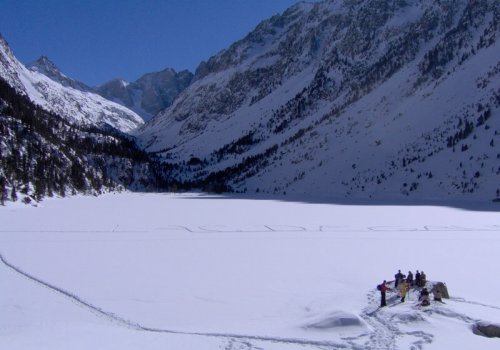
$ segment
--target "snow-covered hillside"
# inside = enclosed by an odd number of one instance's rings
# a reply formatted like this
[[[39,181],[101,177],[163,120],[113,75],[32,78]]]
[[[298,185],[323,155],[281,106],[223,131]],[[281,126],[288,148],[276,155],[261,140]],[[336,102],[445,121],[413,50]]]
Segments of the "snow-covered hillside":
[[[59,196],[64,197],[71,194],[83,193],[96,195],[105,191],[123,188],[134,190],[153,190],[160,191],[166,187],[165,172],[155,159],[139,149],[131,137],[111,127],[103,128],[71,123],[66,119],[48,111],[30,101],[28,97],[19,93],[0,77],[0,206],[18,201],[26,204],[39,202],[45,197]]]
[[[477,198],[489,201],[500,198],[500,47],[497,39],[500,34],[500,3],[496,0],[451,0],[365,1],[326,0],[316,3],[301,3],[262,23],[243,39],[199,66],[193,83],[175,100],[173,105],[135,132],[146,150],[157,153],[177,167],[176,178],[182,181],[201,181],[206,187],[231,188],[235,191],[298,194],[303,193],[345,197],[379,198],[396,197],[431,198]]]
[[[89,91],[83,91],[54,80],[34,69],[30,70],[17,60],[6,41],[0,36],[0,77],[5,80],[20,93],[28,96],[30,100],[47,110],[63,117],[72,122],[89,125],[100,126],[107,124],[122,131],[127,132],[132,130],[143,124],[141,117],[128,109],[116,103],[109,101],[97,94]]]
[[[474,334],[472,328],[478,322],[500,322],[500,303],[494,281],[498,269],[500,244],[498,214],[492,206],[468,210],[428,205],[343,205],[314,202],[299,202],[192,195],[125,194],[98,197],[73,197],[63,200],[46,200],[37,209],[16,204],[0,209],[0,278],[2,285],[0,304],[0,348],[13,350],[94,349],[142,349],[273,350],[346,349],[387,350],[498,349],[500,339],[489,339]],[[397,293],[389,292],[389,307],[375,311],[380,297],[375,288],[384,279],[390,280],[398,270],[424,270],[429,280],[446,282],[451,298],[427,307],[418,306],[417,291],[412,291],[404,304],[397,303]]]

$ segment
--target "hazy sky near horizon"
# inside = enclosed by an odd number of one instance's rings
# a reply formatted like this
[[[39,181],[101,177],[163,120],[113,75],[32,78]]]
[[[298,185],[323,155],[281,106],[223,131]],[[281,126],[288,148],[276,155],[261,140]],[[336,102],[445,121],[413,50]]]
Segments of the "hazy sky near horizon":
[[[47,56],[67,75],[92,86],[100,84],[117,77],[132,81],[146,73],[170,67],[177,70],[188,69],[193,71],[202,60],[206,60],[235,41],[242,38],[263,20],[282,12],[300,0],[84,0],[0,0],[0,31],[18,58],[24,63],[32,62],[42,55]]]

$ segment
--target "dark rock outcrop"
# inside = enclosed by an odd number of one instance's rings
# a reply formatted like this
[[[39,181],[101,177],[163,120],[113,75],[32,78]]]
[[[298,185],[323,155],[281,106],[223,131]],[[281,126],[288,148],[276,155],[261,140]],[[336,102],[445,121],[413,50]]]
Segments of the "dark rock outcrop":
[[[500,338],[500,325],[497,324],[493,324],[485,322],[479,322],[473,325],[473,330],[474,334],[478,335],[492,338],[495,337]]]
[[[435,298],[438,298],[439,295],[441,299],[442,298],[448,299],[450,298],[446,284],[442,282],[437,282],[433,285],[432,289],[432,293],[433,293]]]

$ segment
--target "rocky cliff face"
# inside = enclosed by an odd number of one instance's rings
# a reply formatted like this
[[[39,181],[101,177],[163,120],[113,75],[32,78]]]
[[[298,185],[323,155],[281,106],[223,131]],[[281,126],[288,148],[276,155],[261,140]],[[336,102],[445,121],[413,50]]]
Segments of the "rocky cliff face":
[[[500,31],[500,3],[495,0],[389,0],[326,0],[315,4],[301,3],[281,14],[263,22],[249,35],[200,65],[190,86],[164,111],[136,132],[143,146],[177,167],[177,178],[240,191],[329,195],[353,197],[437,197],[500,198],[499,140],[500,128],[500,62],[498,38]]]
[[[97,92],[103,97],[121,104],[135,111],[142,116],[144,120],[149,120],[158,113],[171,105],[173,101],[192,81],[193,74],[188,71],[177,72],[172,69],[166,69],[162,71],[146,74],[134,82],[129,83],[119,79],[115,79],[96,88]]]

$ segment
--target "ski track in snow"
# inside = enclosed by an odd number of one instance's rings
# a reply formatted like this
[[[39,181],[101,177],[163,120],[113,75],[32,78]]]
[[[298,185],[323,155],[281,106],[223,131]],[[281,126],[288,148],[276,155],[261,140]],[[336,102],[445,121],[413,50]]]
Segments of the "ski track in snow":
[[[369,341],[365,343],[363,348],[368,349],[397,349],[397,339],[403,337],[415,337],[416,339],[410,345],[410,350],[418,350],[423,349],[426,344],[432,343],[434,335],[421,330],[407,331],[403,331],[397,327],[398,323],[405,324],[413,321],[411,320],[407,321],[394,319],[395,314],[386,314],[383,309],[377,307],[379,300],[378,291],[374,290],[367,294],[369,305],[363,311],[361,317],[373,328],[373,333],[369,335]],[[419,314],[411,315],[417,321],[424,321],[426,316],[430,316],[434,314],[461,321],[467,324],[472,325],[480,321],[466,315],[441,306],[440,304],[433,304],[433,306],[422,308],[418,306],[413,306],[413,310],[419,310]],[[452,301],[469,304],[500,310],[500,307],[472,301],[457,297],[449,299]],[[399,296],[397,294],[388,296],[387,301],[388,305],[387,310],[398,305]],[[411,294],[407,294],[408,302]],[[414,297],[417,297],[415,292],[413,292]],[[359,336],[359,340],[364,336]],[[412,328],[415,328],[415,323]]]
[[[224,333],[189,332],[148,327],[121,317],[111,312],[106,311],[86,301],[74,294],[51,284],[36,277],[28,273],[6,260],[4,256],[0,252],[0,261],[7,267],[20,275],[37,284],[47,288],[66,297],[78,305],[87,309],[97,316],[102,317],[113,323],[135,330],[156,333],[162,333],[188,335],[223,338],[229,339],[225,349],[227,350],[250,349],[258,350],[260,347],[254,347],[249,341],[271,342],[290,345],[307,346],[312,346],[322,349],[346,349],[347,345],[326,341],[318,341],[295,338],[286,338],[266,336],[261,336]]]
[[[404,324],[411,321],[394,320],[394,314],[386,313],[384,309],[378,308],[379,298],[377,289],[367,293],[368,305],[364,308],[360,316],[372,329],[358,336],[341,338],[345,343],[304,339],[224,333],[192,332],[148,327],[124,318],[114,313],[105,310],[84,300],[75,294],[58,287],[32,275],[11,263],[0,253],[0,261],[8,268],[27,279],[66,297],[74,303],[87,309],[95,315],[106,319],[112,323],[138,331],[157,333],[188,335],[220,338],[225,339],[224,350],[263,350],[264,346],[259,348],[258,343],[275,343],[290,346],[304,347],[322,349],[351,349],[355,350],[368,349],[398,349],[397,339],[404,337],[410,337],[417,338],[410,344],[410,349],[415,350],[423,349],[425,345],[433,341],[434,335],[420,330],[404,331],[397,327],[398,323]],[[440,307],[435,307],[421,310],[422,315],[430,315],[435,314],[459,320],[469,324],[473,324],[479,321],[464,314]],[[451,298],[454,302],[466,303],[500,310],[500,307],[466,300],[462,298]],[[397,306],[398,295],[389,295],[387,300],[389,305],[386,309]]]
[[[452,297],[451,300],[462,303],[465,303],[480,306],[493,309],[500,310],[500,307],[491,305],[489,305],[477,302],[471,301],[466,300],[462,298]]]

